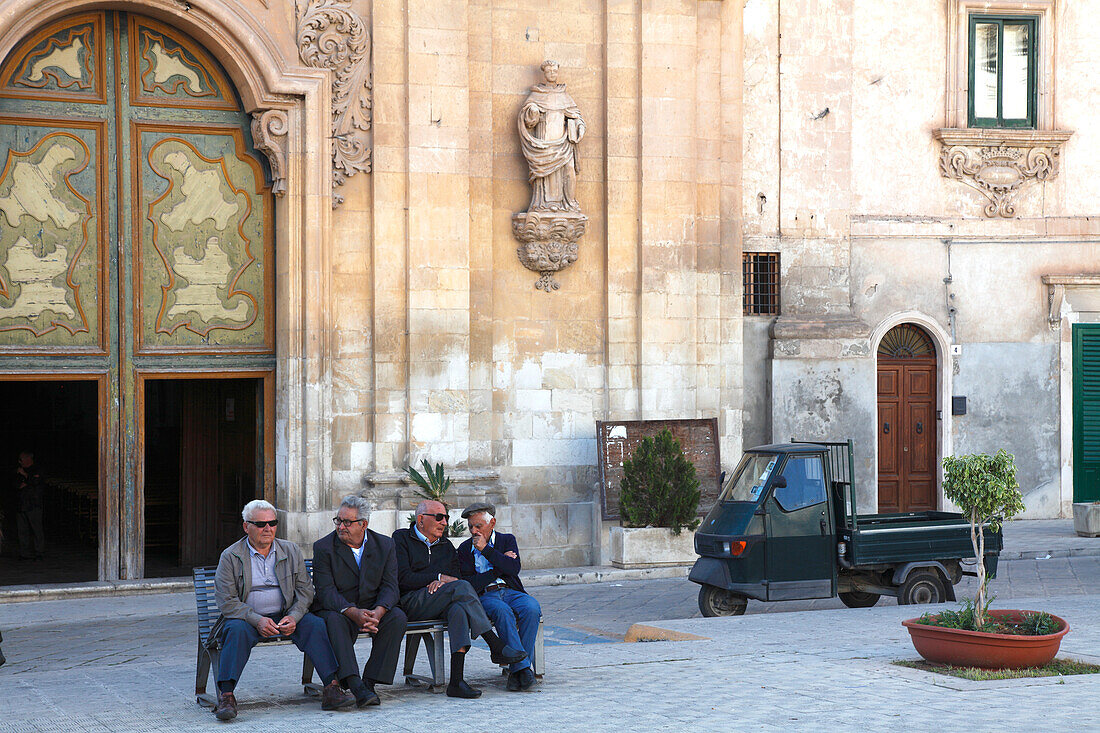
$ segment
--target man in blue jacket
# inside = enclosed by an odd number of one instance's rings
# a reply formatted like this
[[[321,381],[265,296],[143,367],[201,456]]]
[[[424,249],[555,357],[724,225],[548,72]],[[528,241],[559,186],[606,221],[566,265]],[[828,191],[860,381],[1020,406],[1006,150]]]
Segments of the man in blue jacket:
[[[508,646],[526,651],[526,658],[509,666],[509,675],[506,686],[509,691],[527,690],[535,683],[535,675],[531,667],[541,612],[539,602],[526,592],[518,576],[521,568],[517,542],[513,535],[495,532],[495,506],[486,502],[475,502],[463,511],[462,517],[467,519],[472,536],[458,547],[459,572],[462,578],[470,583],[503,642]]]

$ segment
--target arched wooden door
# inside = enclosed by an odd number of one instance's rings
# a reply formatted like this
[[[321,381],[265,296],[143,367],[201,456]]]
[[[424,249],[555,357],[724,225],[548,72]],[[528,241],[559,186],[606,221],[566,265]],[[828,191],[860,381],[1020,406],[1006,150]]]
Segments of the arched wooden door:
[[[877,350],[878,472],[878,512],[887,513],[932,510],[936,508],[936,437],[938,427],[936,405],[937,360],[934,345],[927,333],[915,325],[903,324],[891,329],[884,337]]]
[[[264,160],[253,151],[249,120],[226,73],[206,50],[180,31],[153,19],[121,12],[95,10],[50,23],[26,38],[0,66],[0,377],[82,378],[99,383],[98,537],[100,578],[142,577],[145,545],[144,478],[146,424],[142,401],[147,380],[222,377],[258,379],[263,386],[258,404],[271,406],[274,363],[272,199]],[[274,456],[267,455],[259,481],[270,482]],[[270,428],[259,443],[271,447]]]

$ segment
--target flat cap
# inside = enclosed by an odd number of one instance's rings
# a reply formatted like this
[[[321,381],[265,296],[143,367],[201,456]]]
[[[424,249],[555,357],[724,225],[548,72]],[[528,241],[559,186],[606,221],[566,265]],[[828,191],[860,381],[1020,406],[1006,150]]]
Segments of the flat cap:
[[[486,501],[479,501],[471,504],[462,511],[461,518],[467,518],[476,513],[483,512],[487,512],[495,516],[496,512],[495,506],[493,504]]]

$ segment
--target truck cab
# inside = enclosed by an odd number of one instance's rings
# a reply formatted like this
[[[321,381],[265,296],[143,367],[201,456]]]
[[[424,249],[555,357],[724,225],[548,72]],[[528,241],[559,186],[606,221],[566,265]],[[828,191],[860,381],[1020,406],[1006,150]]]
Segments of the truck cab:
[[[833,483],[825,457],[825,448],[816,444],[793,444],[763,445],[745,454],[695,535],[696,552],[702,556],[694,566],[688,579],[703,585],[700,602],[706,611],[743,610],[747,598],[768,601],[828,598],[835,595],[837,579],[835,562],[836,520],[828,488]]]

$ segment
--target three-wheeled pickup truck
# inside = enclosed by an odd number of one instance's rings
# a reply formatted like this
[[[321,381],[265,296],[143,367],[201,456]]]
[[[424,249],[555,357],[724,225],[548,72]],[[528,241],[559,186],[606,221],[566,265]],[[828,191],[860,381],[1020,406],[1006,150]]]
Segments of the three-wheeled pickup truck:
[[[871,607],[884,595],[896,596],[899,604],[936,603],[955,600],[953,587],[975,562],[968,521],[961,514],[935,511],[868,515],[857,515],[852,470],[852,443],[794,443],[759,446],[746,452],[695,534],[695,550],[699,556],[688,578],[700,585],[699,606],[704,616],[743,615],[749,598],[770,601],[829,598],[837,595],[849,607]],[[1002,534],[985,527],[985,568],[992,578],[1003,543]]]

